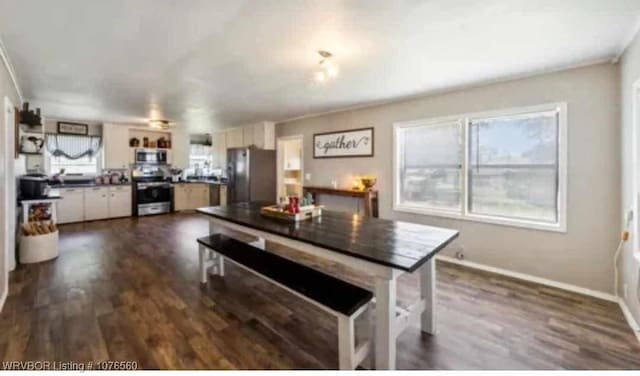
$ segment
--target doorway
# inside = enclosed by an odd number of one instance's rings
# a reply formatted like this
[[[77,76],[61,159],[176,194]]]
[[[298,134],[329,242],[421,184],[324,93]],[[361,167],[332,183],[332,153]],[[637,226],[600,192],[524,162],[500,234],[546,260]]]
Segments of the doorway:
[[[277,181],[278,187],[277,191],[278,197],[293,196],[302,196],[303,174],[303,135],[296,135],[278,138],[277,143]]]

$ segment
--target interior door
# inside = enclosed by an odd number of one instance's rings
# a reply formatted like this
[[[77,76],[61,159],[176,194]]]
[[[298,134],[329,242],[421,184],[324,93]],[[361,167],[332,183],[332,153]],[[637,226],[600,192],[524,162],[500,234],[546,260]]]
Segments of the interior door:
[[[244,202],[248,202],[250,197],[249,192],[249,149],[241,148],[228,149],[228,166],[227,170],[229,182],[228,183],[228,198],[230,203]]]

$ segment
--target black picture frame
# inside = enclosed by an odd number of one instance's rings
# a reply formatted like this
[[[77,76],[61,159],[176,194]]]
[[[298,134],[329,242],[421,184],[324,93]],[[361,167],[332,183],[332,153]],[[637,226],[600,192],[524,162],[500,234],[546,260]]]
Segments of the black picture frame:
[[[88,135],[88,124],[83,123],[65,122],[57,122],[57,134],[82,135]]]
[[[363,128],[359,128],[336,131],[317,133],[313,134],[313,158],[316,159],[349,158],[373,157],[375,153],[375,131],[374,127],[365,127]],[[346,134],[358,132],[362,131],[370,131],[371,143],[371,148],[370,152],[366,153],[359,154],[339,155],[317,155],[316,140],[317,136],[324,136],[338,134]]]

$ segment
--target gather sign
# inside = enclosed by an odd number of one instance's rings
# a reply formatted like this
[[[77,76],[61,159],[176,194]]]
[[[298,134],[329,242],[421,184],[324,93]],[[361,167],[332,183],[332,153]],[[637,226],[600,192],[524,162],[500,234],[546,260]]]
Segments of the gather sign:
[[[314,158],[329,158],[352,157],[372,157],[374,154],[374,129],[372,128],[363,128],[344,131],[330,132],[314,134],[313,138],[314,148]]]

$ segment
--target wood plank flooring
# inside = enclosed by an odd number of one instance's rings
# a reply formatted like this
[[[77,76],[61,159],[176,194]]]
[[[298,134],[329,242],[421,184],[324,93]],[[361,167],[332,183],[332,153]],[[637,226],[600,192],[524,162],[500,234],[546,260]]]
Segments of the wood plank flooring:
[[[213,279],[204,290],[198,285],[196,237],[205,235],[209,227],[205,217],[194,214],[173,214],[139,219],[130,218],[61,226],[59,259],[40,264],[21,266],[11,274],[10,293],[0,317],[0,358],[5,361],[26,360],[72,361],[135,360],[141,368],[162,369],[321,369],[337,367],[337,332],[334,318],[298,298],[229,264],[225,280]],[[398,369],[640,369],[640,346],[616,304],[538,285],[444,263],[437,263],[438,334],[434,336],[421,334],[417,326],[410,327],[398,339]],[[406,302],[418,294],[417,278],[406,276],[399,281],[399,300]],[[331,273],[350,273],[344,267],[297,254],[308,263]],[[354,278],[348,278],[362,286],[371,288],[371,281]],[[275,249],[285,255],[294,251]]]

